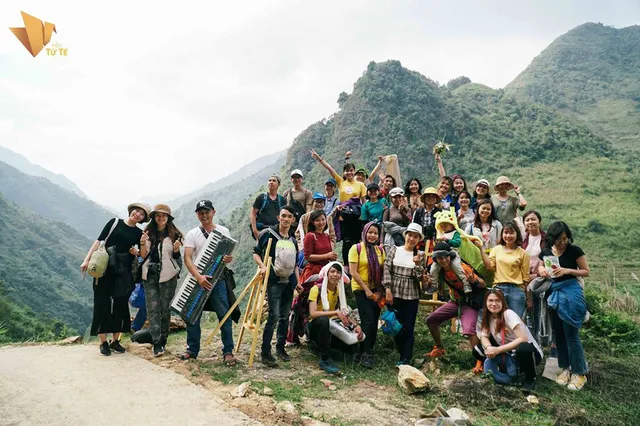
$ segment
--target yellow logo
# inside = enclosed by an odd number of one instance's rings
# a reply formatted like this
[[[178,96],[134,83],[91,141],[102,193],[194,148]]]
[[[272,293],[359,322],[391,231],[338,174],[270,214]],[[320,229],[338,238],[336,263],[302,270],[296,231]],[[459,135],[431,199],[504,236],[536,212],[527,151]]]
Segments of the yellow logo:
[[[57,32],[54,24],[48,22],[44,22],[39,19],[24,12],[21,12],[25,27],[21,28],[15,27],[9,28],[29,52],[34,57],[39,54],[42,50],[51,40],[52,32]]]

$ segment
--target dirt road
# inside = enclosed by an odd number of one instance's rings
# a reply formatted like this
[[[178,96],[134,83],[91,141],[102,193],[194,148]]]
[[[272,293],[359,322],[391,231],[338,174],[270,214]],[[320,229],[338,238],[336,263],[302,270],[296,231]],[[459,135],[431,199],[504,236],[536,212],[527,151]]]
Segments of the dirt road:
[[[236,409],[225,408],[221,399],[179,375],[129,354],[101,356],[96,345],[74,346],[44,346],[0,348],[0,425],[147,425],[260,425]]]

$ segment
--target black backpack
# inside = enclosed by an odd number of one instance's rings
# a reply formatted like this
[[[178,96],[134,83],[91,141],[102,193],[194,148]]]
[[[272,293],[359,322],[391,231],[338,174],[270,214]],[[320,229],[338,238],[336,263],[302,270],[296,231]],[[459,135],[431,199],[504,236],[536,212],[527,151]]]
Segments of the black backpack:
[[[296,221],[296,223],[299,223],[300,219],[306,212],[306,207],[298,201],[294,199],[292,194],[293,190],[294,189],[290,189],[288,194],[287,201],[287,205],[288,205],[293,208]]]

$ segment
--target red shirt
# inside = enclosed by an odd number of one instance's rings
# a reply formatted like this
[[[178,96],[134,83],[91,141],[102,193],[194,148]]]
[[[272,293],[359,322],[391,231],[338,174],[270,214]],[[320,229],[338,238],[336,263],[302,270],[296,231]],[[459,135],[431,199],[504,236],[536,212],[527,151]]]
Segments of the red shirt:
[[[304,257],[309,263],[318,264],[323,266],[327,264],[328,260],[313,262],[309,261],[309,255],[320,255],[332,252],[331,240],[328,234],[324,233],[309,232],[305,234],[303,243],[304,249]]]

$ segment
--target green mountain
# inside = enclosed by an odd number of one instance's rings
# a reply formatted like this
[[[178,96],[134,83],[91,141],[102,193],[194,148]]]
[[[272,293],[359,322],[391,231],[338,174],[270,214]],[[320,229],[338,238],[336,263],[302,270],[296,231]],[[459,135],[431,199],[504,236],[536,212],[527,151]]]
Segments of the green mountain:
[[[92,284],[88,278],[83,281],[79,267],[92,242],[69,226],[63,223],[46,219],[33,212],[10,201],[0,193],[0,275],[0,279],[3,283],[3,287],[0,291],[3,296],[0,306],[6,306],[8,300],[15,304],[11,310],[5,311],[3,307],[0,322],[10,327],[9,336],[19,335],[18,330],[13,329],[14,324],[20,324],[19,317],[30,309],[46,322],[57,320],[70,328],[83,332],[91,322]],[[63,326],[55,325],[54,329],[61,331]],[[37,333],[32,338],[37,337],[43,333]],[[25,335],[29,335],[28,325]]]
[[[611,139],[615,145],[625,149],[640,150],[640,133],[638,129],[640,122],[640,26],[636,25],[620,29],[593,23],[586,23],[571,30],[554,41],[512,82],[504,89],[507,93],[555,108],[562,113],[585,124],[596,133]]]
[[[60,187],[46,178],[28,175],[0,160],[0,191],[6,199],[12,201],[37,213],[45,218],[66,223],[78,232],[95,241],[105,223],[115,215],[89,199],[84,198],[69,190]]]
[[[443,139],[453,147],[443,160],[448,174],[461,173],[470,183],[482,177],[493,181],[504,173],[521,186],[530,208],[539,209],[543,217],[543,226],[561,218],[570,223],[579,242],[590,255],[591,262],[602,267],[615,256],[615,261],[627,265],[638,265],[629,250],[640,248],[640,235],[635,224],[640,220],[638,209],[640,175],[607,140],[550,108],[512,95],[503,90],[495,90],[460,78],[445,87],[403,66],[397,60],[381,63],[370,63],[349,94],[341,92],[338,101],[341,110],[329,118],[311,125],[298,136],[289,150],[283,171],[299,168],[305,172],[305,186],[319,190],[328,173],[309,156],[309,149],[314,148],[337,169],[341,169],[345,151],[351,150],[355,161],[373,167],[377,154],[398,154],[403,180],[417,176],[425,186],[435,185],[439,178],[431,150],[435,142]],[[241,280],[247,281],[255,270],[251,257],[251,247],[254,243],[247,230],[250,198],[225,220],[240,243],[234,267]],[[601,179],[608,174],[616,183]]]
[[[32,163],[25,157],[7,148],[0,146],[0,161],[4,162],[19,170],[23,173],[34,176],[43,177],[63,188],[73,192],[77,195],[84,198],[88,198],[84,192],[72,181],[65,176],[64,175],[55,173]]]

